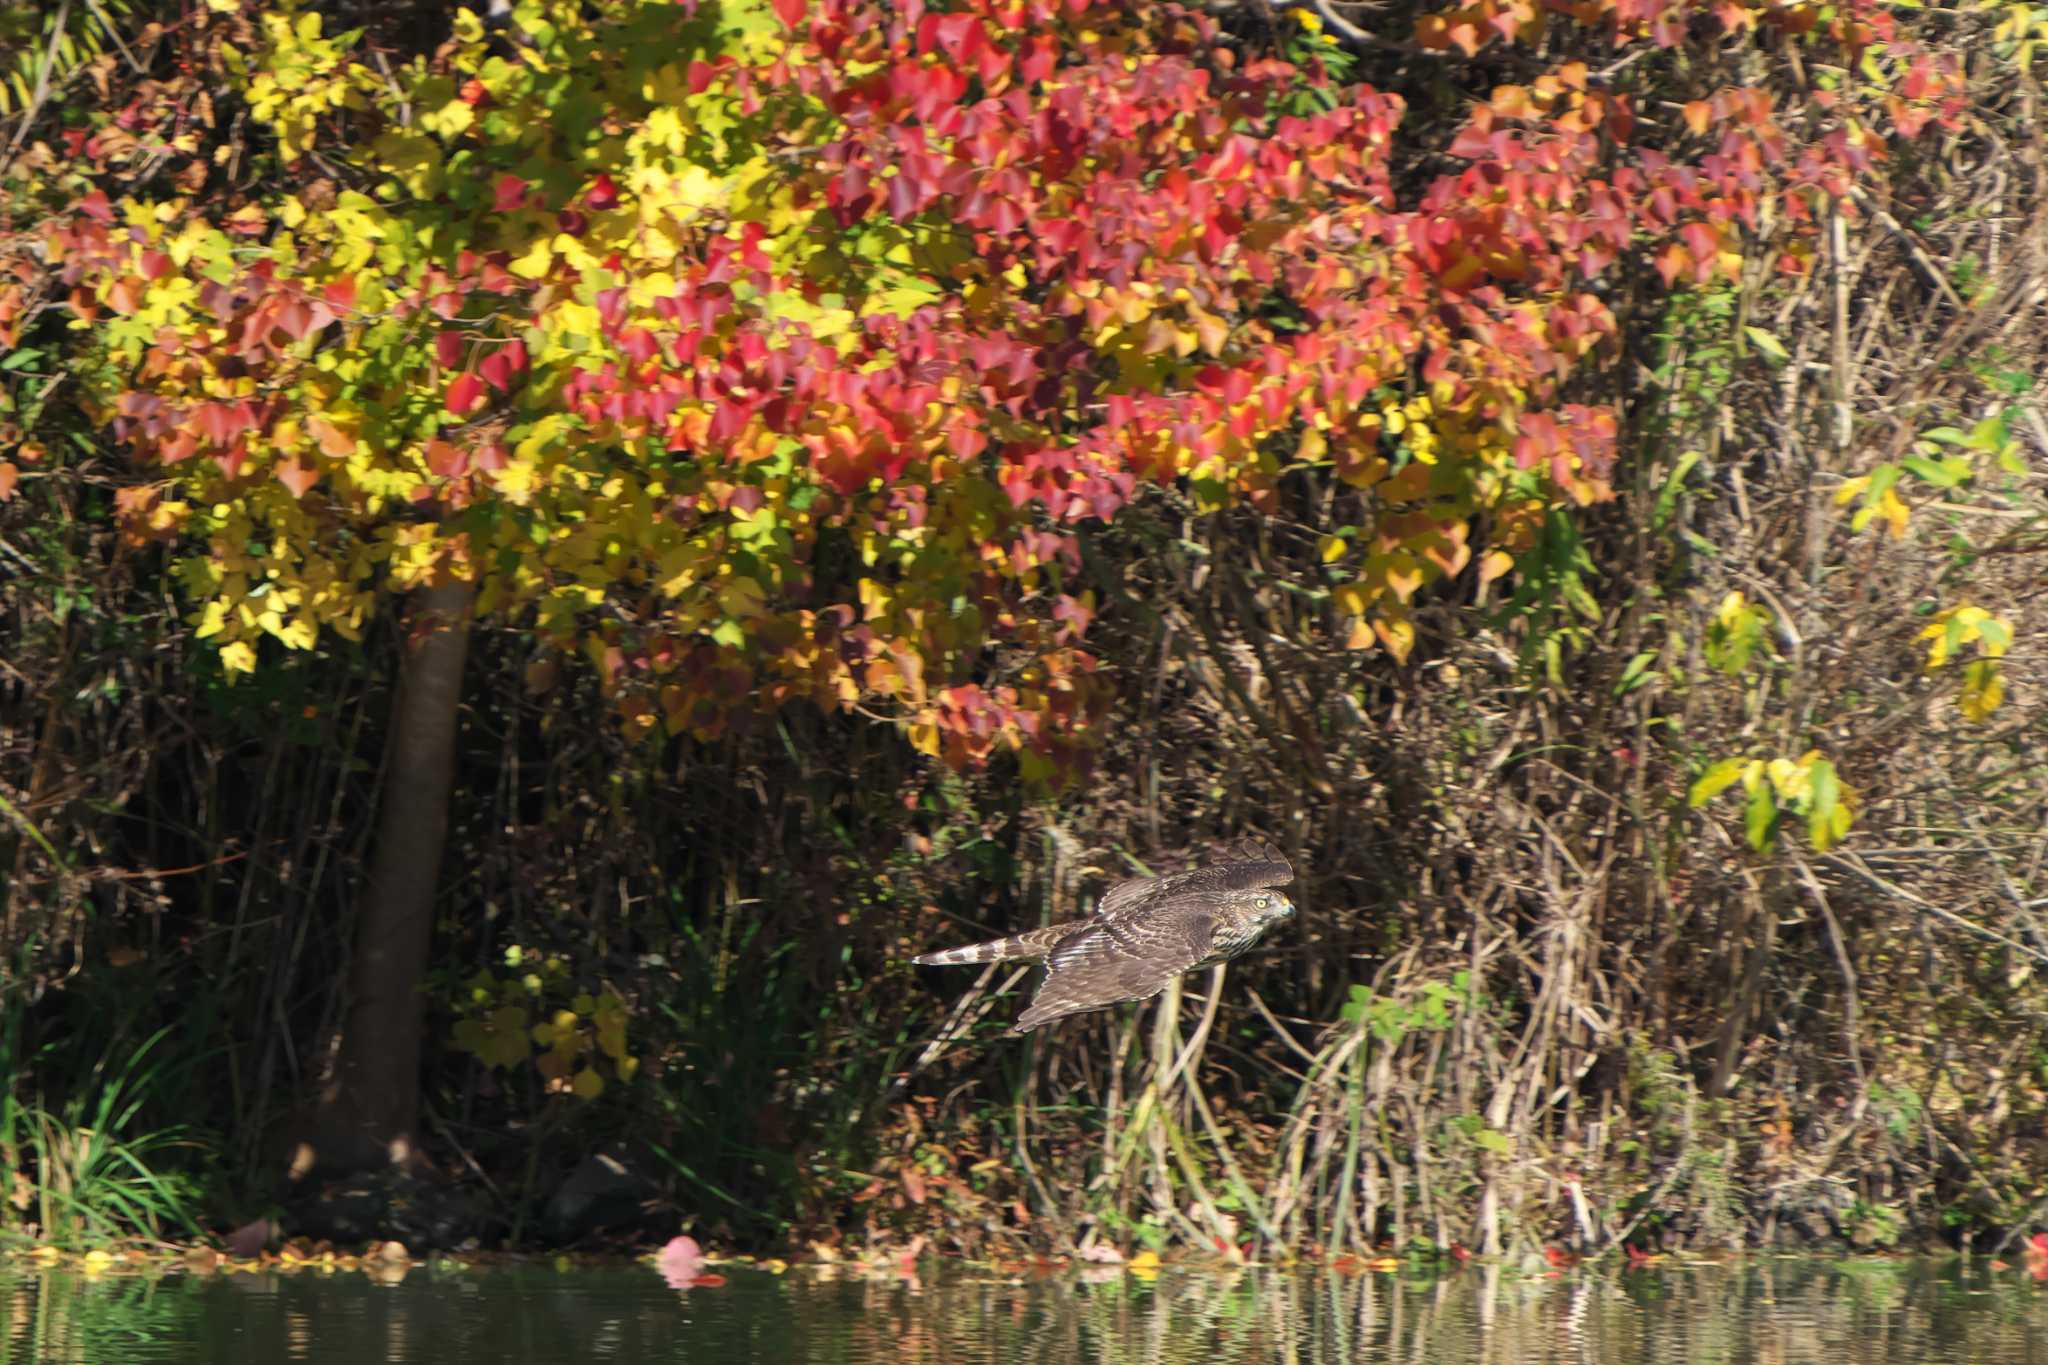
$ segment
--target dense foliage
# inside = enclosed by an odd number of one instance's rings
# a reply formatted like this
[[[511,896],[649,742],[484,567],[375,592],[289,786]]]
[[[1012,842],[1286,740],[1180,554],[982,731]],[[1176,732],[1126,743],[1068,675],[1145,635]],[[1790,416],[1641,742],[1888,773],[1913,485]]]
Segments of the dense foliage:
[[[703,1163],[675,1157],[674,1187],[745,1237],[838,1220],[888,1191],[906,1233],[928,1205],[1041,1242],[1160,1235],[1348,1245],[1634,1235],[1680,1200],[1679,1235],[1725,1235],[1730,1153],[1698,1135],[1760,1047],[1784,1046],[1777,1112],[1927,1117],[1941,1074],[1922,1057],[1885,1079],[1861,1000],[1930,924],[2037,962],[2032,932],[1933,904],[1850,933],[1834,903],[1883,870],[1823,863],[1895,796],[1877,737],[1902,724],[1936,745],[1997,723],[2027,649],[2026,595],[1994,556],[2038,555],[2041,191],[2030,54],[2048,31],[2026,6],[1940,17],[1851,3],[1509,3],[1373,11],[1030,0],[518,3],[502,13],[207,0],[99,48],[58,28],[15,101],[0,327],[14,453],[0,471],[16,529],[7,947],[51,993],[9,1028],[22,1048],[56,1017],[65,956],[138,940],[165,983],[211,974],[219,1014],[191,1017],[186,1065],[228,1046],[235,1112],[204,1115],[249,1160],[284,1097],[316,1081],[346,946],[313,911],[346,900],[385,725],[397,600],[432,584],[470,584],[481,643],[430,989],[449,1046],[429,1064],[445,1147],[502,1172],[580,1134],[711,1134]],[[886,961],[956,917],[1072,910],[1075,841],[1150,859],[1242,826],[1281,837],[1310,871],[1311,950],[1263,968],[1257,1009],[1210,1000],[1233,1054],[1181,1081],[1172,1008],[1146,1049],[1076,1028],[1024,1074],[916,1045],[941,1019]],[[1808,893],[1836,1003],[1768,1013],[1796,976],[1776,927]],[[1977,165],[2013,181],[1972,211],[2004,233],[1976,254],[1929,257]],[[2017,1223],[2040,1162],[1972,1174],[1969,1227]],[[2040,774],[2019,732],[1975,806],[2003,830]],[[969,1110],[896,1075],[914,1061],[997,1089]],[[1965,494],[2012,522],[2002,540],[1967,521],[1899,567]],[[1941,721],[1897,675],[1907,651],[1956,685]],[[1054,1197],[1029,1154],[1099,1170],[1089,1198]],[[1743,853],[1688,812],[1740,791]],[[1546,1203],[1585,1164],[1605,1183],[1602,1210]],[[1919,308],[1943,321],[1914,351],[1881,329]],[[1092,1120],[1032,1118],[1041,1094],[1100,1104]],[[1692,940],[1727,958],[1695,981],[1672,966]],[[1904,262],[1878,286],[1858,279],[1880,249]],[[271,922],[249,908],[302,878]],[[256,1018],[284,1041],[229,1043]]]

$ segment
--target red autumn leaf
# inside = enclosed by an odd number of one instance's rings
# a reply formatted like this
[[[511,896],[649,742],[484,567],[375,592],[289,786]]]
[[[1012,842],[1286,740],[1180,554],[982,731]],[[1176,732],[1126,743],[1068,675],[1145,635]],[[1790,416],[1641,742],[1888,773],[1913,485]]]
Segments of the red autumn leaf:
[[[988,446],[986,435],[977,427],[965,422],[955,424],[948,434],[948,448],[960,459],[969,460],[980,454]]]
[[[199,433],[213,445],[224,446],[241,428],[235,419],[235,412],[229,404],[216,402],[208,402],[198,406],[193,414]]]
[[[275,325],[294,341],[303,339],[312,328],[313,318],[311,310],[298,298],[289,298],[282,302],[275,311]]]
[[[596,176],[584,197],[584,201],[590,209],[601,211],[615,207],[619,201],[619,193],[609,174],[601,173]]]
[[[351,311],[356,307],[357,283],[354,276],[344,276],[328,282],[322,288],[322,296],[328,306],[337,313]]]
[[[473,372],[466,372],[456,378],[449,388],[446,397],[446,409],[457,416],[465,415],[479,404],[484,398],[484,385]]]
[[[787,28],[795,30],[803,18],[807,7],[806,0],[773,0],[775,12]]]
[[[643,365],[660,354],[660,344],[652,332],[645,328],[635,327],[624,331],[619,338],[620,349],[637,365]]]
[[[498,213],[510,212],[523,206],[526,200],[528,186],[525,180],[509,174],[500,174],[494,184],[494,208]]]
[[[103,224],[112,224],[114,220],[113,210],[107,196],[103,190],[95,189],[80,200],[77,206],[79,212]]]
[[[171,257],[162,251],[148,250],[142,253],[140,259],[140,269],[146,279],[154,281],[162,278],[170,273],[174,265]]]
[[[464,341],[461,333],[451,330],[439,332],[435,339],[435,352],[438,363],[444,368],[453,369],[461,363],[463,353]]]
[[[481,360],[478,369],[482,376],[496,391],[505,392],[516,375],[516,366],[508,348],[501,348]]]

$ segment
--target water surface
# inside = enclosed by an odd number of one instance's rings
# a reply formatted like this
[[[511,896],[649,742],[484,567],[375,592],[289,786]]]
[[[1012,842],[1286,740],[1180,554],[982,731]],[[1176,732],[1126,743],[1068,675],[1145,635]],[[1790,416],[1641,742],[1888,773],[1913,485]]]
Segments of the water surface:
[[[1434,1282],[1381,1274],[1164,1271],[1151,1278],[1106,1268],[1038,1277],[929,1269],[917,1281],[797,1268],[782,1275],[728,1266],[725,1286],[674,1291],[651,1268],[417,1267],[386,1284],[360,1273],[251,1273],[102,1278],[0,1267],[0,1365],[317,1362],[321,1365],[560,1365],[564,1362],[818,1362],[822,1365],[1135,1365],[1397,1362],[1401,1365],[1750,1365],[2048,1365],[2048,1288],[2017,1269],[1993,1271],[1983,1262],[1765,1260],[1530,1279],[1477,1268]]]

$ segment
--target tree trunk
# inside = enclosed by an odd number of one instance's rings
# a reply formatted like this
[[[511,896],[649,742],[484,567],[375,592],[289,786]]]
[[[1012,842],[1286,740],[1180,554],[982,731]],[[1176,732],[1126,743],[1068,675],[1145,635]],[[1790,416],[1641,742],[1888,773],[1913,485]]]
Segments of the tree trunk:
[[[332,1076],[291,1154],[291,1173],[415,1163],[424,1006],[420,990],[429,954],[436,885],[447,833],[460,695],[474,590],[469,583],[449,583],[416,593],[391,735],[391,755],[381,796],[376,843],[356,918],[349,990]]]

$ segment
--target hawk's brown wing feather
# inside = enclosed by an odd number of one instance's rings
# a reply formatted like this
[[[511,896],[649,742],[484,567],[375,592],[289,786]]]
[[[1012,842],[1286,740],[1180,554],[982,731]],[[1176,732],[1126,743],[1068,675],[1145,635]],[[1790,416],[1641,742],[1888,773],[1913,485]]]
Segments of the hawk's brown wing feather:
[[[1029,1008],[1018,1019],[1014,1028],[1021,1032],[1065,1016],[1155,995],[1174,977],[1201,962],[1208,955],[1214,938],[1215,918],[1197,902],[1162,907],[1142,920],[1100,920],[1074,933],[1047,957],[1047,976]]]
[[[1156,877],[1128,879],[1111,887],[1102,895],[1095,912],[1096,918],[1121,918],[1153,908],[1186,895],[1206,895],[1284,885],[1294,878],[1290,862],[1276,846],[1262,840],[1246,839],[1219,848],[1202,867]]]

